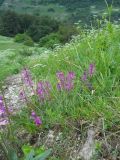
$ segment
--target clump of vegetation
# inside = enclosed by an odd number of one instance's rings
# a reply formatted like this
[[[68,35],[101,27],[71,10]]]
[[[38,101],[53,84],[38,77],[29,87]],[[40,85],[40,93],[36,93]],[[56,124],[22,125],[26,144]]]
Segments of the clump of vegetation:
[[[21,34],[17,34],[14,39],[15,42],[19,43],[23,43],[25,45],[33,47],[34,46],[34,42],[33,42],[32,38],[25,33]]]
[[[46,36],[42,38],[41,38],[39,43],[40,47],[52,48],[56,47],[54,46],[61,43],[60,41],[60,37],[58,33],[53,33],[51,34]]]
[[[67,42],[71,39],[72,35],[77,35],[78,33],[76,29],[76,28],[71,25],[68,25],[64,23],[60,23],[54,19],[52,19],[49,17],[43,17],[30,15],[18,14],[16,12],[10,11],[6,11],[1,14],[0,19],[1,19],[0,32],[1,35],[11,37],[15,37],[15,42],[22,42],[26,45],[31,46],[33,46],[35,41],[36,42],[38,43],[40,40],[40,46],[50,47],[54,48],[54,44],[59,43],[65,44]]]
[[[119,80],[120,74],[119,70],[120,54],[119,55],[120,49],[119,45],[120,39],[120,31],[119,26],[113,25],[109,22],[103,25],[100,29],[96,30],[95,29],[83,31],[80,36],[78,36],[69,43],[62,47],[57,47],[53,52],[46,56],[34,58],[27,58],[23,61],[25,65],[32,69],[30,73],[29,69],[23,69],[21,74],[22,78],[23,86],[20,91],[20,98],[26,103],[26,108],[24,108],[18,113],[13,114],[14,112],[10,110],[9,105],[6,109],[6,103],[4,103],[5,99],[3,94],[0,100],[2,118],[1,116],[1,125],[5,125],[5,124],[9,127],[13,127],[13,135],[10,135],[10,142],[7,144],[10,144],[18,150],[18,146],[22,149],[22,144],[15,141],[16,136],[16,132],[23,129],[28,132],[34,135],[44,130],[50,129],[54,127],[63,131],[64,132],[72,126],[78,134],[82,134],[84,125],[83,121],[90,122],[95,125],[100,119],[104,119],[103,130],[104,128],[104,133],[112,132],[116,132],[119,128],[120,121],[119,116],[120,108],[119,110],[120,102],[120,89]],[[112,143],[108,153],[109,157],[114,157],[113,151],[117,152],[117,156],[119,156],[119,148],[115,149],[114,145]],[[58,154],[60,159],[69,159],[68,155]],[[7,139],[2,132],[2,140]],[[32,77],[33,74],[35,78],[35,83]],[[98,148],[102,150],[102,145]],[[59,149],[55,151],[59,154]],[[7,133],[12,133],[10,132],[4,132]],[[4,141],[1,142],[4,144]],[[118,141],[116,145],[118,145]]]
[[[35,42],[39,41],[40,39],[48,34],[49,34],[58,30],[59,25],[57,21],[48,17],[41,17],[29,15],[16,14],[18,13],[11,11],[6,11],[5,13],[4,11],[0,17],[1,18],[0,33],[0,34],[4,36],[12,37],[16,35],[16,34],[23,33],[27,32],[27,35],[31,37]]]

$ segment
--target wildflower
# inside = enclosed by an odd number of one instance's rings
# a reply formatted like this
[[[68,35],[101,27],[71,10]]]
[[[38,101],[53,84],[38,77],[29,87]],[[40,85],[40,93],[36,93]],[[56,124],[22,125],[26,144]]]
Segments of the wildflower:
[[[87,79],[87,72],[85,70],[84,73],[82,77],[82,81],[86,81]]]
[[[89,67],[89,73],[90,77],[92,77],[94,73],[95,69],[95,65],[94,64],[90,64]]]
[[[22,90],[21,92],[20,90],[19,96],[21,100],[25,100],[26,98],[25,92]]]
[[[58,83],[57,85],[57,89],[60,90],[62,90],[62,86],[61,83]]]
[[[36,116],[36,114],[33,110],[31,114],[32,118],[35,118]]]
[[[41,118],[37,116],[34,120],[34,124],[35,122],[36,126],[40,126],[42,123],[41,119],[39,119]]]
[[[63,90],[61,89],[65,90],[69,91],[69,90],[73,89],[74,85],[73,81],[75,78],[75,73],[73,72],[68,72],[67,76],[65,76],[63,72],[57,72],[57,75],[56,73],[58,80],[57,89],[59,90]]]
[[[32,111],[31,116],[34,121],[34,122],[36,126],[40,126],[42,123],[42,122],[39,116],[38,117],[34,111]]]
[[[58,79],[61,81],[64,81],[65,80],[65,76],[63,72],[57,72],[57,74],[56,74]]]
[[[30,72],[29,70],[25,68],[22,72],[22,78],[24,83],[28,86],[33,87],[33,83]]]
[[[3,101],[3,97],[1,95],[0,98],[0,126],[2,126],[8,124],[8,119],[5,106]]]
[[[46,81],[47,82],[42,82],[42,81],[38,83],[37,88],[37,95],[39,96],[40,100],[44,101],[45,100],[49,98],[50,96],[51,84],[50,83]]]
[[[0,96],[0,114],[5,113],[5,106],[4,105],[2,96]]]
[[[75,73],[73,72],[69,72],[66,78],[65,87],[65,89],[69,91],[70,90],[74,88],[74,84],[73,81],[75,78]]]

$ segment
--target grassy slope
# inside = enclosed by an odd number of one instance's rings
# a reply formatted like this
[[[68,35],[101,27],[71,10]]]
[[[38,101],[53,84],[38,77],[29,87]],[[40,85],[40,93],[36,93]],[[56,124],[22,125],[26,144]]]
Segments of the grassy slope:
[[[56,48],[53,52],[48,55],[46,54],[43,56],[36,55],[27,57],[21,56],[18,52],[14,53],[8,52],[7,53],[0,63],[0,68],[2,69],[0,73],[0,78],[4,78],[7,74],[14,73],[14,68],[20,69],[24,65],[30,68],[34,76],[36,81],[43,80],[49,80],[52,84],[52,93],[51,100],[43,105],[37,104],[35,109],[37,114],[41,116],[43,123],[42,127],[52,128],[57,125],[62,127],[66,132],[66,126],[72,126],[72,128],[76,127],[74,122],[78,122],[78,126],[81,121],[95,122],[96,123],[100,118],[104,118],[105,122],[104,130],[108,131],[112,130],[112,132],[119,131],[120,121],[120,56],[120,26],[114,26],[108,23],[103,29],[93,30],[87,33],[83,32],[80,37],[75,38],[70,44],[66,44],[65,46]],[[56,86],[57,81],[56,74],[57,71],[62,71],[66,73],[73,70],[76,74],[75,86],[74,90],[70,91],[69,93],[64,91],[60,92],[57,91]],[[83,73],[88,67],[90,63],[94,63],[96,67],[96,71],[93,78],[89,79],[93,86],[94,90],[93,94],[87,88],[81,80]],[[16,128],[22,126],[30,131],[34,131],[34,127],[29,118],[26,111],[21,114],[19,112],[15,119],[16,124]],[[21,48],[19,45],[3,37],[0,38],[5,42],[10,49],[10,43],[14,43],[14,47],[17,48],[17,45]],[[0,57],[2,54],[4,52],[0,52]],[[22,60],[24,62],[22,65]],[[33,100],[32,104],[35,102]],[[12,63],[14,60],[14,64]]]
[[[46,122],[51,125],[58,123],[65,125],[67,122],[77,120],[82,118],[88,120],[95,120],[101,117],[105,118],[109,125],[113,125],[115,123],[120,123],[119,119],[120,105],[120,81],[119,83],[120,75],[120,64],[119,66],[120,58],[120,49],[119,45],[120,41],[120,29],[110,24],[102,30],[95,31],[95,30],[90,31],[90,33],[83,33],[79,39],[79,37],[69,44],[67,44],[63,47],[59,47],[55,50],[48,56],[44,55],[43,57],[36,55],[25,58],[15,52],[14,53],[10,51],[5,54],[5,58],[4,55],[0,64],[1,71],[0,76],[1,79],[7,75],[11,73],[15,73],[15,71],[20,69],[24,65],[28,66],[32,71],[37,80],[47,80],[51,82],[53,87],[52,98],[51,102],[44,105],[44,109],[45,115],[43,115],[44,122]],[[57,84],[56,73],[58,71],[63,71],[65,74],[69,71],[74,71],[76,74],[75,89],[69,93],[63,92],[60,94],[56,89],[56,82]],[[91,91],[90,92],[80,80],[83,73],[88,67],[90,63],[95,63],[96,67],[96,72],[94,76],[90,81],[92,84],[95,91],[93,95]],[[14,43],[14,47],[20,47],[20,45]],[[5,46],[10,46],[11,41]],[[1,56],[4,54],[1,52]]]
[[[40,54],[41,53],[43,49],[34,47],[33,48],[31,47],[24,46],[23,44],[15,43],[13,39],[14,38],[9,38],[1,36],[0,37],[0,81],[4,80],[6,77],[12,74],[14,74],[18,73],[21,68],[23,67],[25,59],[30,59],[26,56],[26,52],[24,55],[23,51],[28,52],[28,49],[30,53],[31,51],[31,58],[32,56],[32,50],[36,50],[36,54]]]
[[[28,66],[32,66],[36,64],[41,64],[44,66],[38,66],[32,69],[33,73],[35,74],[37,79],[47,79],[52,83],[54,91],[53,92],[53,98],[52,102],[44,106],[44,110],[49,124],[54,124],[59,123],[65,125],[67,122],[77,120],[82,118],[88,120],[95,120],[99,118],[105,118],[108,125],[112,125],[116,123],[120,123],[119,119],[120,107],[120,81],[119,83],[120,75],[120,64],[119,66],[120,60],[120,49],[119,45],[120,41],[120,29],[114,26],[114,28],[110,23],[102,30],[97,31],[93,30],[87,34],[83,34],[84,39],[79,38],[70,44],[66,44],[63,48],[59,48],[54,51],[46,60],[45,58],[38,60],[29,61]],[[69,71],[75,71],[76,75],[75,89],[68,94],[65,91],[61,94],[56,91],[56,84],[57,80],[55,75],[57,71],[63,71],[65,74]],[[96,72],[94,77],[90,80],[92,84],[95,91],[93,95],[80,80],[83,73],[88,67],[90,63],[95,63],[96,67]],[[43,115],[43,119],[45,118]]]

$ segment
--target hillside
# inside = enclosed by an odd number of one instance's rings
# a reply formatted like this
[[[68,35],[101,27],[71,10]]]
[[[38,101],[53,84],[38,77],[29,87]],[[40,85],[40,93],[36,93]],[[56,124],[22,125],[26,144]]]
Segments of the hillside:
[[[93,146],[94,153],[91,159],[91,149],[87,154],[89,155],[89,159],[102,160],[114,159],[120,156],[119,128],[120,124],[120,85],[119,81],[120,77],[120,64],[119,66],[120,58],[120,26],[107,23],[104,27],[97,30],[84,31],[80,36],[78,36],[69,43],[62,47],[59,46],[51,52],[47,52],[44,56],[29,55],[24,61],[19,70],[25,66],[30,69],[33,78],[26,84],[26,77],[23,85],[27,87],[27,90],[31,89],[31,80],[35,85],[38,81],[39,86],[49,84],[47,89],[46,87],[42,91],[34,93],[31,97],[27,91],[27,107],[22,109],[21,113],[16,113],[16,115],[11,116],[12,122],[11,126],[15,133],[19,130],[23,130],[23,133],[17,133],[18,137],[27,137],[18,145],[22,146],[29,143],[35,150],[35,146],[44,146],[45,149],[52,148],[53,153],[50,160],[63,160],[70,159],[71,156],[77,160],[81,156],[85,157],[85,152],[83,152],[85,146],[83,145],[87,137],[86,133],[88,132],[88,136],[92,136],[90,142]],[[42,125],[40,120],[37,124],[38,126],[34,125],[33,120],[29,119],[31,112],[31,106],[37,115],[41,117]],[[17,57],[12,57],[13,62]],[[37,93],[40,99],[37,101]],[[88,146],[88,148],[90,143],[86,142]],[[22,61],[24,56],[22,55]],[[3,68],[3,74],[4,72],[4,66]]]
[[[5,9],[3,10],[10,9],[16,11],[20,13],[27,13],[37,15],[41,15],[50,16],[52,17],[63,21],[66,20],[73,23],[79,20],[83,22],[81,23],[90,23],[90,21],[97,17],[107,16],[108,13],[106,4],[104,0],[99,0],[101,1],[95,0],[85,0],[87,1],[81,0],[74,0],[76,1],[70,0],[71,1],[66,0],[60,1],[62,0],[50,0],[52,1],[46,0],[35,0],[37,1],[29,0],[4,0],[4,1],[2,4],[1,9]],[[111,5],[112,3],[113,7],[113,13],[114,21],[118,20],[120,17],[120,4],[119,0],[115,0],[113,4],[111,0],[108,0],[108,4]]]
[[[120,1],[118,0],[102,0],[0,0],[0,160],[120,160],[120,23]]]

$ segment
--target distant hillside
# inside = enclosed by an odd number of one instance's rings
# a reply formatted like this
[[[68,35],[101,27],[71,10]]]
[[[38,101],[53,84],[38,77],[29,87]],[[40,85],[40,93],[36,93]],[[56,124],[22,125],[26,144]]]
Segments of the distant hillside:
[[[37,15],[41,15],[50,16],[52,17],[63,21],[66,20],[73,23],[80,20],[81,21],[84,23],[88,23],[92,21],[93,21],[94,18],[98,17],[107,16],[108,14],[106,5],[105,0],[4,0],[4,1],[2,4],[1,9],[5,10],[9,9],[14,10],[20,13],[27,13]],[[120,17],[120,1],[118,0],[114,0],[112,13],[115,21],[119,19]],[[107,0],[108,4],[110,5],[112,4],[112,0]],[[0,0],[2,2],[3,0]]]
[[[4,0],[0,0],[0,6],[3,4]]]

